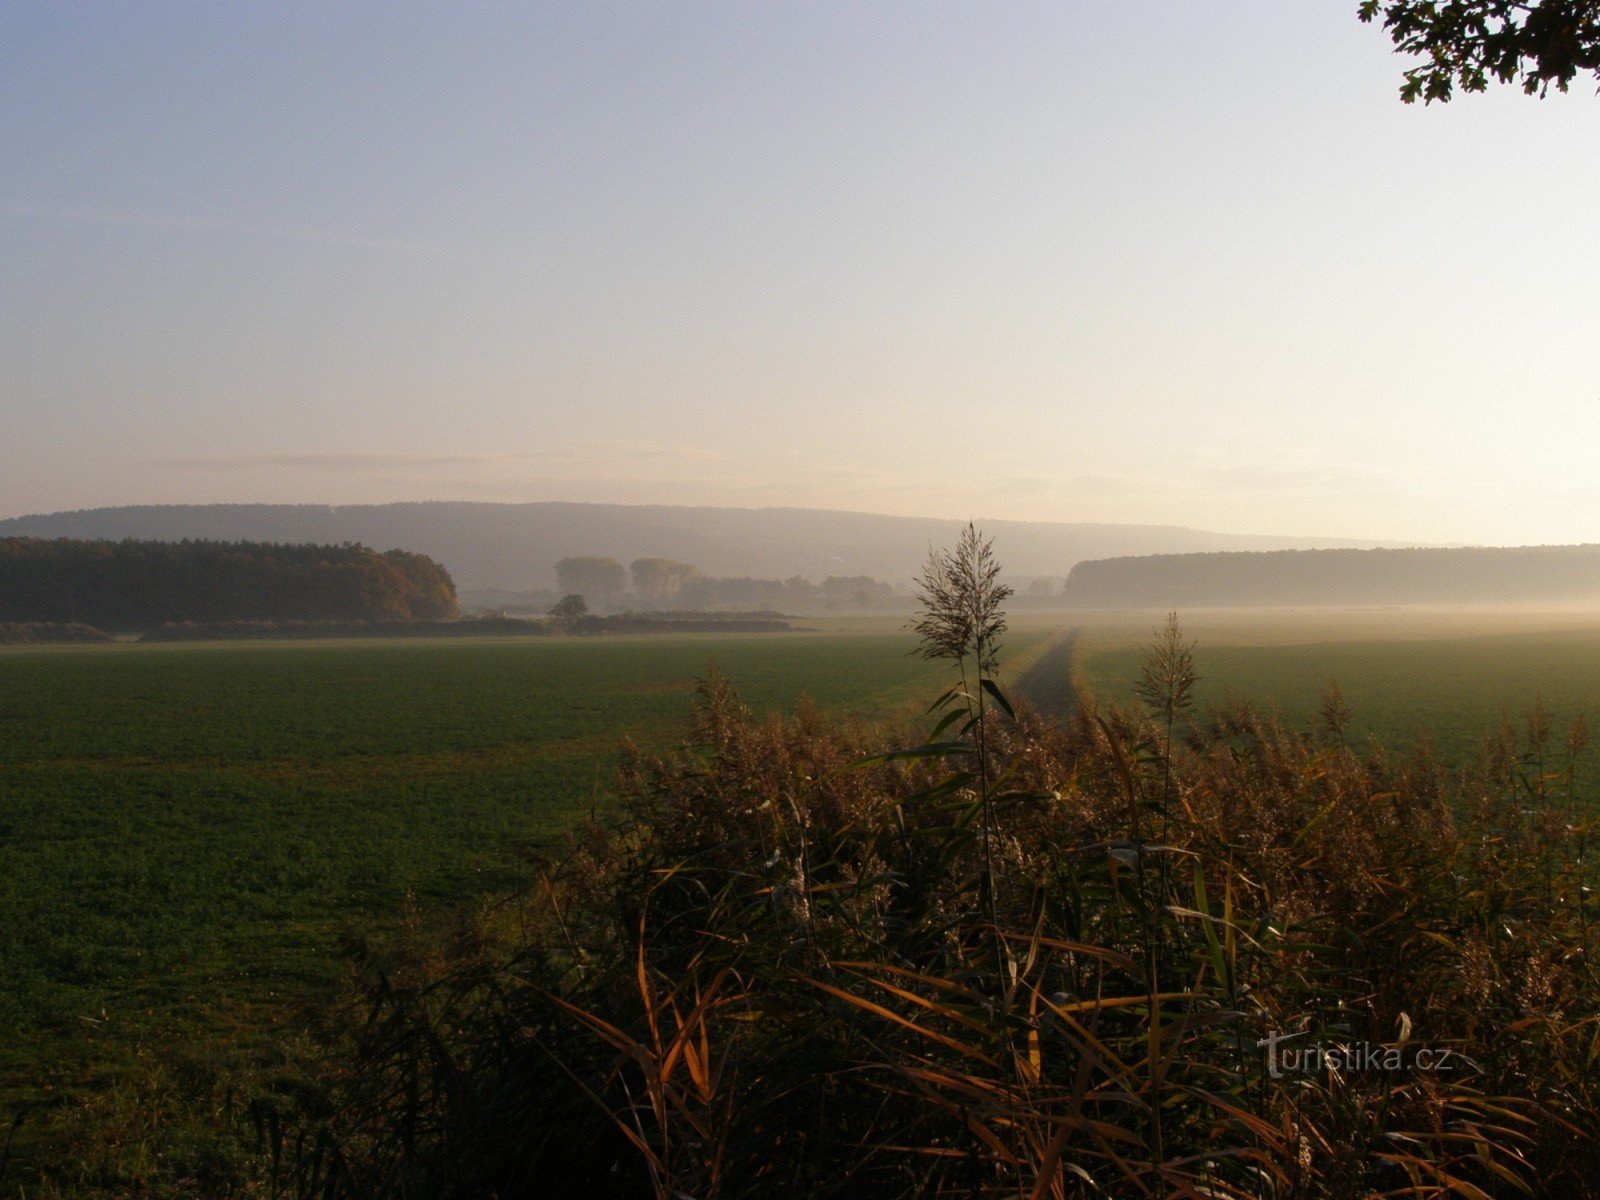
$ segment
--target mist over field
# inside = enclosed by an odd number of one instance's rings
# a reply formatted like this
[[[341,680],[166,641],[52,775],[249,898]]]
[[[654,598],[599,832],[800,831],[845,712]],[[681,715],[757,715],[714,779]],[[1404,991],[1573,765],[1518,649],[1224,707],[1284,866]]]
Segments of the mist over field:
[[[607,556],[625,564],[644,555],[686,561],[706,575],[785,578],[868,575],[903,586],[918,574],[930,547],[949,543],[965,522],[809,509],[755,509],[556,503],[508,504],[437,502],[375,505],[174,505],[109,508],[0,519],[0,537],[195,539],[334,544],[355,541],[380,549],[400,547],[429,555],[445,565],[461,588],[542,588],[555,586],[554,563],[573,555]],[[1363,545],[1351,539],[1233,535],[1177,527],[985,521],[1013,575],[1063,578],[1080,560],[1131,554]]]
[[[1576,546],[1483,547],[1286,551],[1248,553],[1160,554],[1089,561],[1075,565],[1062,590],[1065,598],[1087,607],[1132,608],[1413,605],[1423,606],[1552,604],[1600,606],[1600,544]]]

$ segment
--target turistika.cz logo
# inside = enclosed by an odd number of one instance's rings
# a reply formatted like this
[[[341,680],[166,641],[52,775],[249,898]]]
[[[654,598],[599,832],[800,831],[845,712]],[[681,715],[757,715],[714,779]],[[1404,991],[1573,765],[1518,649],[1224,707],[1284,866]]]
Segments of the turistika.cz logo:
[[[1292,1074],[1423,1071],[1428,1072],[1452,1072],[1467,1061],[1449,1048],[1407,1044],[1391,1044],[1357,1041],[1329,1044],[1316,1042],[1289,1044],[1307,1036],[1309,1030],[1296,1033],[1271,1033],[1256,1044],[1264,1050],[1269,1078],[1280,1078]]]

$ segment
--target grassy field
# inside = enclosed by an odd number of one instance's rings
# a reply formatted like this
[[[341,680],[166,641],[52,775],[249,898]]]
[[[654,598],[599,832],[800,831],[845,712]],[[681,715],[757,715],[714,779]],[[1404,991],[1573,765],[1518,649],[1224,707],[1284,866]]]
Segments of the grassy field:
[[[208,1194],[237,1167],[243,1091],[295,1085],[293,1029],[339,977],[343,938],[385,934],[410,911],[435,922],[527,881],[526,853],[548,843],[607,794],[621,736],[664,748],[680,739],[694,681],[712,658],[754,708],[789,710],[803,692],[824,709],[875,718],[916,713],[943,684],[943,671],[916,658],[902,619],[862,619],[803,634],[21,648],[0,650],[0,1081],[0,1164],[13,1116],[27,1196],[64,1191]],[[1447,612],[1181,613],[1197,649],[1202,704],[1233,692],[1306,719],[1329,677],[1337,678],[1354,713],[1353,736],[1403,744],[1426,726],[1448,756],[1464,757],[1504,714],[1516,719],[1541,695],[1563,725],[1580,711],[1600,712],[1600,616]],[[1009,676],[1043,697],[1068,695],[1067,670],[1102,697],[1127,700],[1158,614],[1019,614],[1009,641]],[[1600,777],[1594,762],[1580,775],[1592,792]]]
[[[1314,716],[1327,681],[1336,679],[1352,712],[1351,732],[1357,745],[1372,739],[1391,747],[1406,747],[1425,733],[1452,762],[1471,756],[1504,717],[1520,730],[1529,707],[1541,697],[1553,716],[1558,741],[1579,713],[1600,721],[1600,614],[1564,612],[1392,611],[1362,612],[1202,612],[1180,615],[1186,634],[1197,640],[1198,700],[1202,706],[1233,694],[1305,721]],[[1073,665],[1077,678],[1098,696],[1130,703],[1143,651],[1161,614],[1100,615],[1084,618]],[[1592,795],[1600,784],[1600,753],[1579,763],[1578,780]]]
[[[524,854],[553,838],[607,793],[621,737],[663,747],[681,737],[695,679],[712,659],[755,709],[791,709],[802,692],[823,708],[875,718],[916,710],[938,689],[939,670],[911,655],[915,639],[887,619],[789,635],[21,648],[0,651],[0,1062],[0,1151],[12,1115],[27,1112],[18,1144],[33,1144],[79,1105],[95,1105],[154,1065],[181,1060],[212,1074],[257,1055],[301,1001],[319,996],[338,974],[340,938],[392,928],[408,905],[435,916],[513,889],[529,877]],[[106,1152],[127,1170],[128,1158],[171,1152],[117,1145]],[[1012,639],[1022,657],[1045,638],[1042,629]]]

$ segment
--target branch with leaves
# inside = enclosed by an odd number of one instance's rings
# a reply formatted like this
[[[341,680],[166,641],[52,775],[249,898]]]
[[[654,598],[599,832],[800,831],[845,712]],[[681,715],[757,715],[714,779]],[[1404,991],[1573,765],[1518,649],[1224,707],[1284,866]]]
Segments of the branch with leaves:
[[[1600,0],[1537,0],[1531,3],[1487,0],[1362,0],[1357,14],[1366,24],[1379,20],[1399,52],[1423,56],[1426,61],[1406,71],[1400,94],[1403,102],[1449,102],[1458,86],[1463,92],[1485,92],[1491,79],[1504,84],[1518,83],[1526,94],[1544,96],[1552,84],[1563,93],[1580,73],[1592,73],[1600,80]]]

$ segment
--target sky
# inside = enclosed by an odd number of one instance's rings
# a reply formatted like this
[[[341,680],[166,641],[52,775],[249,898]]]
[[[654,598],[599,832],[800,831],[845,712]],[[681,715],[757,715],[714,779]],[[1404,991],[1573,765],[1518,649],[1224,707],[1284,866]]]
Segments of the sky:
[[[1509,88],[1428,107],[1398,101],[1403,61],[1351,1],[738,2],[61,4],[12,0],[0,9],[0,516],[138,503],[552,500],[821,507],[940,517],[1178,524],[1229,532],[1495,544],[1600,541],[1600,103],[1591,81],[1540,101]]]

